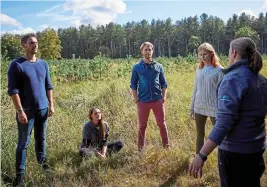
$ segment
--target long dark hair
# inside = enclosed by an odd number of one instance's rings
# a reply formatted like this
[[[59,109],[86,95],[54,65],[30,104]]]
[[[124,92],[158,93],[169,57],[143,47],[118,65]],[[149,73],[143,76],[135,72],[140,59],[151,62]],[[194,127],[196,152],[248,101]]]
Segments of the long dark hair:
[[[242,37],[236,39],[231,42],[230,47],[232,50],[236,50],[242,59],[248,59],[249,61],[249,66],[252,70],[254,72],[258,74],[261,69],[262,69],[263,63],[262,59],[261,54],[257,51],[255,42],[251,39],[247,37]]]
[[[106,139],[106,126],[103,119],[103,115],[101,112],[101,118],[98,123],[99,127],[100,127],[99,134],[99,139],[102,140]],[[93,112],[97,109],[101,111],[98,107],[92,107],[89,111],[89,117],[91,121],[92,121],[92,120],[91,116]]]

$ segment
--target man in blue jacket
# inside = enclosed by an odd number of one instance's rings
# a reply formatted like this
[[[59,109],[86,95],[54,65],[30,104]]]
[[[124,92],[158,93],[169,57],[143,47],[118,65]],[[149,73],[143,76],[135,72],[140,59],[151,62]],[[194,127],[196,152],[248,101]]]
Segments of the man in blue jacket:
[[[36,57],[38,46],[36,35],[32,33],[22,37],[21,42],[24,49],[24,56],[15,59],[10,65],[8,72],[8,93],[12,100],[16,110],[16,117],[18,129],[18,142],[16,152],[16,178],[12,186],[19,186],[23,185],[25,172],[26,154],[30,141],[32,129],[34,128],[35,148],[37,160],[44,170],[48,170],[49,166],[46,161],[46,131],[47,117],[52,116],[54,112],[53,95],[52,89],[53,89],[50,78],[48,64],[44,61]]]
[[[145,42],[141,45],[140,49],[143,56],[143,59],[133,67],[132,72],[131,81],[131,85],[130,85],[134,99],[134,102],[137,104],[138,112],[139,129],[138,130],[138,149],[140,152],[143,148],[145,143],[145,133],[148,119],[151,108],[156,118],[157,125],[160,127],[160,134],[162,139],[163,147],[169,147],[168,132],[165,119],[165,105],[167,89],[167,83],[165,78],[163,69],[162,65],[156,62],[152,59],[153,51],[153,45],[149,42]]]

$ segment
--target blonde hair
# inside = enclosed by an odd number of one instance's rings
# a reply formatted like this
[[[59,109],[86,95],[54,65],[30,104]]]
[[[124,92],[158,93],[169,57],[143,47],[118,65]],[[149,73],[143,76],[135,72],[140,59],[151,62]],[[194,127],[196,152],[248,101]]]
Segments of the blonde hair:
[[[206,43],[201,44],[198,48],[198,53],[201,49],[202,50],[209,52],[212,56],[211,57],[211,64],[214,68],[215,67],[221,66],[219,57],[217,55],[214,48],[213,47],[210,43],[204,42]],[[203,61],[199,59],[199,69],[202,69],[204,66],[205,65]]]
[[[152,47],[153,50],[154,48],[154,47],[152,43],[150,42],[145,42],[141,44],[140,48],[141,52],[145,46],[148,45]]]

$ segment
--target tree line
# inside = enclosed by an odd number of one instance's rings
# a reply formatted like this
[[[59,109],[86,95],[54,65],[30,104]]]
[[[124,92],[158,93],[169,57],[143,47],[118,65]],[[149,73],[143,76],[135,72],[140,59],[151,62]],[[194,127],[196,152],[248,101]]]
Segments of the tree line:
[[[90,25],[82,25],[78,28],[74,27],[64,28],[60,28],[56,31],[53,29],[49,28],[41,32],[36,32],[39,42],[39,57],[46,59],[75,58],[91,59],[100,54],[104,55],[111,58],[124,58],[130,56],[139,57],[140,53],[139,47],[145,41],[151,41],[154,45],[154,53],[155,57],[162,56],[172,57],[179,56],[185,56],[189,53],[194,53],[197,48],[201,43],[206,42],[211,43],[219,54],[228,54],[230,41],[238,37],[246,36],[251,38],[257,43],[258,49],[262,54],[267,52],[267,12],[259,14],[258,18],[244,13],[240,15],[234,14],[225,23],[221,18],[204,13],[199,16],[191,16],[174,22],[171,18],[164,20],[157,20],[153,19],[150,23],[144,19],[137,22],[133,21],[122,25],[111,22],[111,23],[94,28]],[[1,58],[12,59],[23,54],[23,50],[20,44],[20,35],[13,35],[7,33],[1,36]]]

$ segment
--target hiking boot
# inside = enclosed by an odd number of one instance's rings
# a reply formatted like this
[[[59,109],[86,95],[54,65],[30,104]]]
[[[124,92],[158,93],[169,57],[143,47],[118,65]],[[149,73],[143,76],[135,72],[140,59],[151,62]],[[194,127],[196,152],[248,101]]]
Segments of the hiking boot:
[[[17,175],[14,181],[13,182],[12,187],[24,187],[24,176],[22,175]]]

